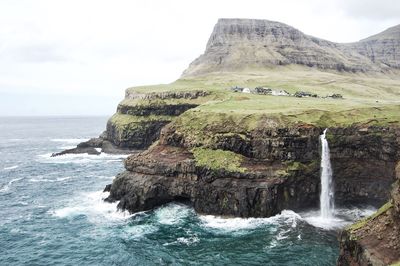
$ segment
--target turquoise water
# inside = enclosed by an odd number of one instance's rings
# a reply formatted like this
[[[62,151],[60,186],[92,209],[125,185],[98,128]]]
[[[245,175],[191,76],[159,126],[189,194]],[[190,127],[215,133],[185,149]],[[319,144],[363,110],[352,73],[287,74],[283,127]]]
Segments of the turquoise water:
[[[104,128],[106,117],[76,118],[55,118],[0,118],[0,265],[229,265],[334,265],[338,254],[337,229],[356,217],[368,214],[373,210],[345,209],[339,211],[345,216],[327,225],[322,223],[322,228],[310,224],[321,226],[317,212],[307,212],[298,214],[288,210],[274,217],[261,219],[226,219],[219,217],[197,215],[190,206],[172,203],[152,211],[132,215],[117,211],[116,205],[103,202],[107,194],[102,192],[105,185],[111,183],[114,176],[123,170],[123,156],[101,154],[101,156],[73,155],[51,158],[49,154],[75,145],[85,139],[99,135]]]

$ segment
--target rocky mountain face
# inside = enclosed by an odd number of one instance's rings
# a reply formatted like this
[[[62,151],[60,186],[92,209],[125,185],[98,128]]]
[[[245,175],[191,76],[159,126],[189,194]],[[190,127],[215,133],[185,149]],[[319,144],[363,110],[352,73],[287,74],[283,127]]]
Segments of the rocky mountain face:
[[[307,35],[292,27],[282,23],[266,20],[244,19],[220,19],[215,26],[207,45],[204,53],[190,64],[189,68],[184,71],[182,77],[190,77],[208,74],[214,72],[233,71],[240,71],[250,68],[260,69],[278,65],[286,65],[295,64],[327,70],[333,70],[353,72],[379,71],[387,71],[391,68],[400,68],[400,25],[389,29],[381,33],[356,43],[345,44],[335,43]]]

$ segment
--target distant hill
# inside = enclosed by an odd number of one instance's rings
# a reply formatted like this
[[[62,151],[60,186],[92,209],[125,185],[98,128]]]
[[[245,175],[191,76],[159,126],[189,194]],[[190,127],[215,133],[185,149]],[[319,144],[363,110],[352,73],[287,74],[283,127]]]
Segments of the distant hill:
[[[219,19],[208,41],[205,52],[190,64],[181,77],[192,77],[217,72],[235,72],[247,69],[257,69],[270,68],[274,66],[297,65],[316,68],[323,70],[334,70],[346,72],[387,72],[394,68],[400,68],[400,25],[388,29],[378,34],[357,42],[344,44],[331,42],[308,35],[288,25],[278,22],[253,19]]]

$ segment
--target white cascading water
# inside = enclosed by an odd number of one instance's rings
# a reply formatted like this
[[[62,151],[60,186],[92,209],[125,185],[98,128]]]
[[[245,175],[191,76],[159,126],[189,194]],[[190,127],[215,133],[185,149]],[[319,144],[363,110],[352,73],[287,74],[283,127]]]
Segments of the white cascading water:
[[[332,180],[332,172],[330,158],[330,152],[327,139],[326,140],[326,135],[327,129],[325,129],[323,133],[320,137],[321,147],[322,145],[321,164],[321,182],[320,205],[320,212],[321,218],[328,219],[333,218],[334,214],[334,194]]]

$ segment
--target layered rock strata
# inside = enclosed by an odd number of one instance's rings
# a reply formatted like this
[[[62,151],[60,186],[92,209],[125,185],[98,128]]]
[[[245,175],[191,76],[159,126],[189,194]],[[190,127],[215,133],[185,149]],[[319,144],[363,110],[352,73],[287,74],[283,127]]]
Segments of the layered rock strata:
[[[308,125],[299,125],[288,128],[257,128],[241,136],[234,132],[224,132],[203,133],[220,137],[209,140],[206,147],[192,139],[190,135],[181,134],[175,122],[162,129],[160,141],[145,152],[130,156],[125,163],[126,171],[117,176],[110,188],[109,201],[120,200],[119,207],[134,212],[148,210],[174,200],[185,200],[192,203],[197,212],[210,214],[247,217],[268,217],[288,208],[296,210],[316,206],[318,202],[320,181],[319,176],[319,136],[324,128]],[[398,133],[395,128],[383,127],[354,126],[347,128],[329,128],[329,138],[331,142],[332,161],[337,204],[358,204],[367,202],[378,205],[387,200],[389,188],[393,182],[395,174],[394,169],[398,156]],[[196,149],[203,149],[206,153],[208,161],[203,162]],[[234,167],[224,163],[224,158],[234,161],[238,157],[239,164]]]
[[[249,19],[220,19],[215,26],[207,44],[205,52],[190,64],[189,68],[184,71],[183,77],[190,77],[224,71],[229,72],[250,69],[264,69],[272,66],[299,65],[327,70],[333,70],[351,72],[376,72],[387,71],[391,68],[399,68],[400,64],[400,26],[393,27],[381,33],[355,43],[345,44],[335,43],[307,35],[300,31],[283,23],[265,20]]]
[[[86,153],[95,155],[101,152],[110,153],[133,153],[137,150],[141,150],[148,147],[159,138],[161,128],[172,121],[178,116],[190,109],[197,107],[204,97],[204,100],[211,93],[203,90],[197,90],[170,92],[148,93],[142,93],[132,92],[128,89],[126,92],[125,99],[118,105],[117,112],[108,120],[106,130],[97,138],[78,144],[76,148],[66,150],[52,155],[53,156],[68,154]]]

